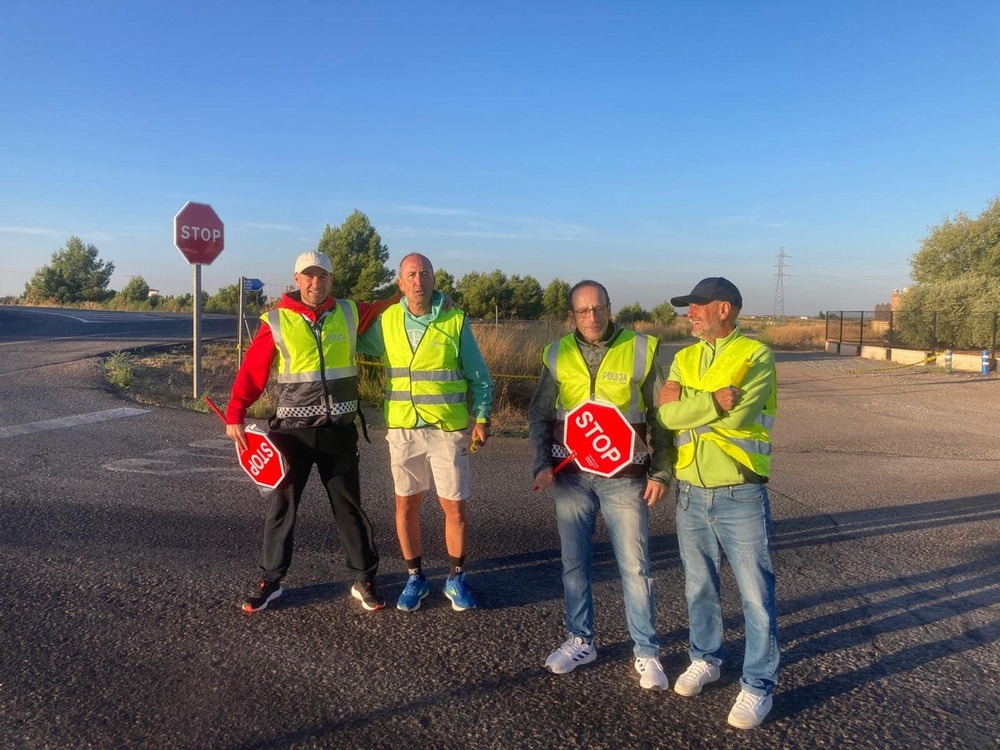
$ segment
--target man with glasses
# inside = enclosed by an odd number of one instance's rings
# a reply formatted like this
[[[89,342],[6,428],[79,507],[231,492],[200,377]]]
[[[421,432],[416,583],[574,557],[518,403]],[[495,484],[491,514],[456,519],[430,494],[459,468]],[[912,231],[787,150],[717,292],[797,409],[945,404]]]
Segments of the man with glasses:
[[[548,656],[544,666],[554,674],[565,674],[596,659],[591,571],[597,512],[601,510],[621,577],[627,624],[634,643],[634,666],[643,689],[667,689],[668,682],[658,658],[660,649],[655,630],[653,583],[648,545],[648,509],[666,494],[671,478],[672,448],[669,433],[656,422],[655,398],[664,380],[657,358],[657,339],[622,328],[611,320],[610,298],[604,286],[593,280],[582,280],[571,289],[568,299],[576,330],[543,349],[541,375],[529,408],[529,428],[534,457],[534,479],[537,489],[553,488],[560,537],[568,639]],[[615,404],[636,430],[635,460],[611,478],[585,472],[573,461],[556,475],[553,468],[570,454],[564,443],[565,414],[588,399]]]
[[[671,305],[688,308],[692,334],[702,340],[677,353],[658,401],[658,420],[676,433],[676,476],[678,480],[676,519],[679,547],[686,580],[691,665],[676,681],[674,691],[684,696],[698,695],[705,685],[719,680],[722,661],[723,626],[720,597],[720,548],[728,560],[742,597],[746,636],[741,691],[728,717],[728,724],[742,729],[757,727],[770,712],[779,663],[774,575],[770,553],[771,516],[766,485],[770,471],[771,427],[776,411],[777,385],[773,354],[765,344],[743,336],[736,322],[742,305],[740,290],[725,278],[715,277],[702,279],[688,296],[672,298]]]

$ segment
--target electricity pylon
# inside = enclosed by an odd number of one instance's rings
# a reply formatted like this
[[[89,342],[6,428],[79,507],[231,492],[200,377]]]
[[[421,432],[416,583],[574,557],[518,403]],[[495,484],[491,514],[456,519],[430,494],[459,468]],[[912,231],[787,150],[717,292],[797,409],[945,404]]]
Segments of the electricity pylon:
[[[786,257],[783,246],[777,256],[776,273],[776,282],[773,312],[773,316],[778,319],[785,318],[784,303],[783,281],[785,272],[785,259]]]

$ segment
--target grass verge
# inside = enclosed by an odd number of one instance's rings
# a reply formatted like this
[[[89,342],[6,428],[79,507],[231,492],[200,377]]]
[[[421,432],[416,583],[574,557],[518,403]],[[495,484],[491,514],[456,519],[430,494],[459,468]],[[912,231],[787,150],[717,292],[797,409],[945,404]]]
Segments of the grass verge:
[[[473,323],[473,332],[495,382],[492,428],[495,433],[523,436],[527,434],[527,409],[541,369],[541,352],[544,345],[555,341],[569,330],[567,322]],[[115,352],[102,363],[106,379],[125,395],[140,403],[208,412],[209,408],[204,401],[193,397],[193,366],[192,345],[187,344],[152,353]],[[222,340],[203,343],[201,359],[201,391],[224,410],[238,367],[236,341]],[[384,390],[384,372],[380,362],[361,359],[359,363],[359,392],[366,421],[373,426],[383,425],[382,402]],[[255,419],[266,419],[273,415],[276,404],[276,390],[273,381],[261,397],[251,408],[247,416]],[[685,320],[667,328],[639,323],[637,329],[665,340],[678,340],[688,334],[687,324]]]

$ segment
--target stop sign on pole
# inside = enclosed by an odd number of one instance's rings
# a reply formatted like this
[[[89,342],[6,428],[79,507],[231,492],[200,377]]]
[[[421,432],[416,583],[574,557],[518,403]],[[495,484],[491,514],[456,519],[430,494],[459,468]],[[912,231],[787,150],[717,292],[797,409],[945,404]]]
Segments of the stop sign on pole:
[[[174,244],[190,264],[211,264],[222,251],[224,246],[224,224],[209,204],[189,202],[176,214],[174,222]]]
[[[249,449],[241,452],[238,445],[237,450],[240,464],[253,481],[263,488],[273,489],[279,485],[286,475],[288,467],[285,459],[263,431],[253,425],[249,425],[244,429]]]
[[[623,414],[614,405],[593,401],[585,401],[567,414],[564,430],[564,443],[570,451],[576,452],[576,462],[582,470],[610,478],[633,461],[634,455],[635,431]]]

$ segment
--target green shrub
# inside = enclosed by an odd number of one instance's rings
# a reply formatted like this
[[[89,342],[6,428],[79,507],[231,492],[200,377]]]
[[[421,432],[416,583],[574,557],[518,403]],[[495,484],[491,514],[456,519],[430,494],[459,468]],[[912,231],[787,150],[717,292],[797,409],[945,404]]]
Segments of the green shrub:
[[[121,389],[127,389],[132,382],[135,374],[136,357],[128,351],[117,350],[103,361],[103,367],[106,380],[111,384]]]

